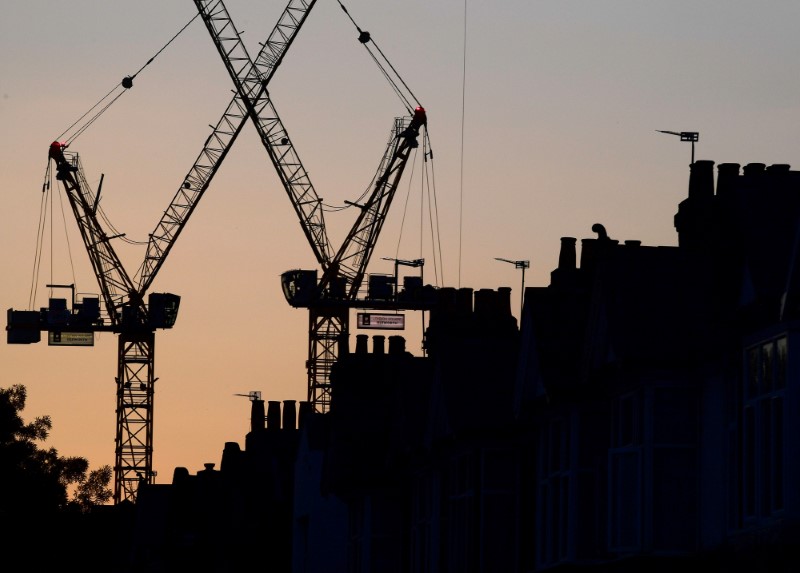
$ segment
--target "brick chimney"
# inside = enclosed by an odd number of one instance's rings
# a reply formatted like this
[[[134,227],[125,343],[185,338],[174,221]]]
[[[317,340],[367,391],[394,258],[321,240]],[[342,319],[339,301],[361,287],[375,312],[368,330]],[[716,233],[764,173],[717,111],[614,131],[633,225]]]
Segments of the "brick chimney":
[[[699,160],[690,165],[689,196],[679,204],[678,212],[674,218],[674,225],[679,235],[679,246],[685,248],[706,248],[714,244],[718,236],[718,215],[715,204],[713,168],[715,162],[708,160]]]

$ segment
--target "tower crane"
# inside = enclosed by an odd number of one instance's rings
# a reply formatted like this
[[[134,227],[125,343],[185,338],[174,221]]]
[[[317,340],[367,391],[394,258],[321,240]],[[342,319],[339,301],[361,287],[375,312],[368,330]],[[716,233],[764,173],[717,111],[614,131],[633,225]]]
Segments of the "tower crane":
[[[78,154],[67,150],[67,145],[59,142],[51,144],[49,158],[55,165],[57,180],[61,182],[76,220],[102,295],[105,317],[101,315],[99,297],[85,297],[80,301],[75,300],[74,285],[48,285],[72,288],[72,308],[67,308],[66,299],[51,299],[48,307],[37,311],[8,310],[7,343],[39,343],[43,331],[48,332],[49,345],[92,345],[95,332],[109,331],[119,335],[116,386],[116,425],[114,479],[114,504],[124,500],[135,501],[139,483],[152,483],[154,476],[152,459],[153,443],[154,353],[155,329],[173,328],[181,297],[170,293],[150,293],[145,304],[145,296],[175,242],[247,120],[250,108],[237,92],[204,143],[204,147],[150,236],[145,257],[137,273],[138,282],[129,275],[112,245],[112,240],[121,236],[107,234],[97,217],[100,189],[95,194],[89,187]],[[317,0],[290,0],[257,57],[263,85],[268,83]],[[133,85],[129,77],[122,84],[127,89]]]
[[[369,262],[396,190],[413,149],[417,148],[420,131],[427,126],[426,112],[418,102],[415,109],[409,109],[410,116],[396,119],[371,192],[363,204],[357,205],[360,210],[356,220],[339,249],[334,253],[327,235],[320,200],[269,97],[258,61],[251,60],[222,0],[195,0],[196,5],[235,86],[246,105],[251,119],[285,189],[322,272],[318,281],[317,270],[293,270],[282,274],[283,292],[291,306],[309,308],[308,385],[308,400],[317,412],[326,412],[330,405],[330,371],[340,352],[347,351],[350,309],[355,307],[397,309],[402,308],[425,308],[427,302],[418,297],[358,299],[358,294]],[[370,41],[369,33],[360,30],[359,41],[365,44]]]

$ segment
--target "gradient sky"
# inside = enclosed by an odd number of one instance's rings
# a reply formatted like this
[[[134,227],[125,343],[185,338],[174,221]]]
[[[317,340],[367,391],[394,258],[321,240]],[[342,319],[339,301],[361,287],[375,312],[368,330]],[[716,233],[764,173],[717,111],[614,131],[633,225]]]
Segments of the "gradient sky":
[[[434,265],[427,214],[420,211],[420,182],[405,178],[373,257],[371,272],[392,273],[392,264],[381,257],[426,258],[425,282],[476,288],[512,287],[513,312],[517,316],[521,273],[494,257],[531,260],[525,285],[545,286],[557,261],[560,236],[593,237],[592,223],[604,223],[612,239],[639,239],[646,245],[676,245],[673,216],[686,193],[691,146],[656,130],[699,131],[696,158],[725,162],[800,163],[798,70],[800,4],[795,1],[673,0],[466,0],[435,0],[348,0],[345,4],[360,26],[369,32],[429,112],[442,261]],[[233,394],[259,390],[265,400],[306,399],[307,312],[287,306],[280,291],[279,273],[292,268],[315,268],[314,260],[288,200],[251,126],[246,126],[150,290],[180,293],[183,302],[175,329],[156,334],[155,465],[158,483],[169,482],[177,465],[200,471],[206,461],[218,464],[225,441],[243,442],[249,423],[248,399]],[[196,12],[191,1],[32,0],[7,3],[0,21],[0,189],[3,199],[1,298],[5,308],[26,309],[31,291],[38,219],[49,143],[123,78],[141,68]],[[136,78],[134,87],[73,144],[94,186],[104,173],[103,207],[116,227],[135,240],[147,239],[231,97],[232,84],[199,18]],[[272,97],[320,196],[330,205],[357,198],[377,166],[394,117],[404,110],[356,38],[357,34],[334,0],[319,0],[270,85]],[[55,426],[48,443],[64,455],[86,456],[93,467],[114,462],[116,336],[103,333],[92,349],[0,344],[1,387],[19,383],[29,388],[25,419],[49,413]],[[77,283],[79,292],[99,292],[71,215],[56,205],[52,272],[42,269],[34,308],[46,305],[46,283]],[[227,0],[227,6],[252,54],[272,28],[285,5],[284,1]],[[336,245],[354,214],[348,211],[326,217]],[[145,252],[118,249],[130,272],[137,268]],[[408,350],[419,355],[419,326],[408,331]]]

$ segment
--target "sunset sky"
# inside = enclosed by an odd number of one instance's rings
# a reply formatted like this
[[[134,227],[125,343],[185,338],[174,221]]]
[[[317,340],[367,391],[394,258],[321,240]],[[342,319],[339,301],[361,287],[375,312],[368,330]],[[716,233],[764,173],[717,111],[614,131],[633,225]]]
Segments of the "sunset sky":
[[[800,76],[797,72],[799,3],[790,0],[761,3],[732,0],[348,0],[344,3],[361,28],[368,31],[428,111],[442,259],[431,250],[430,216],[421,205],[422,186],[417,172],[403,180],[372,260],[370,272],[391,273],[394,265],[382,257],[425,258],[426,283],[475,288],[512,287],[513,314],[519,316],[520,271],[494,257],[530,261],[526,286],[545,286],[557,262],[560,237],[590,238],[593,223],[603,223],[613,239],[636,239],[647,245],[676,245],[673,217],[687,190],[691,145],[657,130],[700,132],[695,158],[723,162],[800,164]],[[256,390],[268,401],[306,398],[307,311],[288,307],[279,288],[282,271],[316,265],[285,192],[252,126],[245,127],[158,276],[151,292],[173,292],[183,297],[176,328],[156,334],[155,463],[158,484],[169,482],[176,466],[198,472],[206,461],[218,464],[225,441],[243,441],[250,422],[246,393]],[[31,285],[48,144],[125,77],[138,71],[196,13],[193,1],[32,0],[7,3],[0,21],[0,191],[3,199],[1,301],[7,309],[26,310],[33,287],[38,294],[33,308],[47,305],[47,283],[76,284],[79,293],[99,292],[65,198],[48,226],[38,285]],[[230,98],[233,86],[199,18],[135,78],[134,86],[73,144],[94,187],[104,174],[102,207],[116,227],[132,239],[145,241],[171,200]],[[270,85],[273,101],[321,198],[336,206],[359,196],[377,167],[393,120],[404,109],[357,39],[357,32],[334,0],[319,0]],[[25,419],[49,413],[55,425],[48,443],[64,455],[86,456],[93,467],[114,462],[116,336],[102,333],[92,349],[0,344],[1,388],[23,383],[29,391]],[[285,1],[226,0],[226,4],[251,54],[256,53],[285,6]],[[327,215],[329,234],[337,246],[354,216],[353,209]],[[141,264],[143,249],[114,244],[131,273]],[[409,315],[408,350],[420,355],[420,325]]]

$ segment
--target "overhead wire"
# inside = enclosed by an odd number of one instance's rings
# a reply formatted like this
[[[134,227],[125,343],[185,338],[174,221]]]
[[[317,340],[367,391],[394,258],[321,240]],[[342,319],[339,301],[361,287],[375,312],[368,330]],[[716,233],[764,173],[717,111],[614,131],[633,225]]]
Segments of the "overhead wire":
[[[426,129],[426,134],[423,138],[423,151],[422,160],[423,168],[420,177],[420,259],[424,253],[424,236],[426,228],[425,220],[426,206],[427,200],[427,230],[430,234],[430,248],[433,260],[435,284],[443,285],[444,279],[440,263],[441,255],[438,231],[439,227],[437,202],[434,181],[432,174],[433,168],[428,166],[428,158],[433,156],[429,151],[430,143]]]
[[[55,141],[64,141],[66,147],[70,145],[103,115],[133,84],[133,80],[149,65],[199,16],[199,11],[133,74],[125,77],[76,120],[55,138]],[[50,160],[48,159],[43,185],[33,265],[31,286],[28,307],[33,308],[38,292],[38,285],[42,262],[47,221],[49,211],[50,235],[50,283],[53,283],[53,188],[53,174]],[[99,204],[97,211],[107,226],[117,237],[130,244],[141,245],[147,244],[147,241],[136,241],[128,238],[117,230]],[[65,232],[73,280],[75,284],[75,268],[68,236]],[[66,218],[62,201],[61,209],[66,231]],[[48,201],[51,206],[48,211]]]
[[[72,275],[72,284],[77,286],[74,262],[72,254],[71,245],[69,238],[69,234],[67,231],[67,219],[63,202],[63,196],[59,194],[59,203],[64,230],[64,234],[67,247],[67,252],[69,259],[70,267]],[[51,212],[51,219],[53,218],[53,214]]]
[[[385,55],[377,44],[371,37],[370,33],[361,29],[342,2],[341,0],[337,0],[338,4],[359,33],[359,42],[362,43],[396,93],[403,103],[409,113],[413,112],[414,105],[408,100],[409,95],[416,105],[420,105],[419,101],[403,79]],[[370,48],[369,43],[373,46],[385,64],[405,89],[408,95],[405,95],[384,65]]]
[[[396,69],[391,63],[369,33],[363,30],[354,19],[341,0],[336,1],[359,33],[358,41],[363,44],[373,60],[409,113],[413,113],[414,106],[420,106],[419,100]],[[435,191],[435,181],[431,167],[430,179],[426,168],[421,176],[422,194],[420,208],[424,210],[425,189],[428,193],[429,222],[431,233],[431,239],[434,258],[435,276],[439,279],[441,259],[441,238],[439,233],[438,216],[438,207]],[[398,256],[406,219],[415,162],[412,160],[412,172],[409,182],[409,187],[401,220],[396,252]],[[427,166],[428,157],[433,158],[433,154],[430,150],[430,141],[426,129],[423,144],[423,167]],[[420,224],[420,250],[422,253],[424,225]],[[421,211],[420,216],[420,223],[425,219]]]
[[[420,103],[401,76],[392,65],[390,61],[386,57],[375,42],[371,40],[372,44],[392,71],[405,88],[416,104],[419,105]]]
[[[465,110],[466,76],[467,34],[467,0],[464,0],[463,35],[462,62],[462,95],[460,151],[460,170],[459,193],[459,234],[458,257],[458,286],[461,287],[462,244],[463,246],[463,230],[464,176],[464,172]]]
[[[406,198],[402,215],[401,217],[400,226],[395,254],[395,258],[399,258],[400,248],[403,236],[406,218],[408,211],[409,202],[411,194],[411,189],[413,182],[416,161],[414,160],[411,163],[411,171],[408,184],[406,191]],[[416,150],[415,152],[415,159],[416,159]]]
[[[427,150],[425,160],[427,164],[427,157],[431,158],[430,167],[430,180],[429,189],[432,189],[432,228],[432,250],[434,257],[434,264],[441,275],[441,284],[444,284],[444,265],[441,250],[441,240],[438,210],[438,200],[436,192],[435,174],[433,160],[433,155],[430,143],[429,135],[426,129],[423,144]],[[436,223],[435,228],[435,237],[434,234],[433,219]],[[438,250],[438,263],[435,257]],[[428,172],[426,169],[426,177]],[[429,207],[431,202],[429,200]]]
[[[115,93],[119,88],[123,88],[95,114],[87,121],[78,128],[65,142],[69,144],[73,142],[82,134],[113,104],[120,98],[122,94],[132,87],[134,79],[150,64],[199,16],[199,11],[167,42],[132,75],[126,76],[105,95],[58,136],[55,140],[59,141],[94,110]]]
[[[42,197],[40,207],[33,266],[31,286],[29,294],[28,309],[33,309],[38,291],[38,280],[41,267],[44,236],[46,226],[47,202],[49,198],[52,186],[52,173],[51,164],[48,160],[48,163],[45,174],[45,179],[42,186]]]
[[[112,89],[75,121],[60,134],[54,139],[59,142],[66,134],[90,113],[113,93],[121,86],[121,82],[116,85]],[[116,100],[120,96],[116,96],[112,102]],[[92,122],[96,119],[97,115],[90,121]]]

